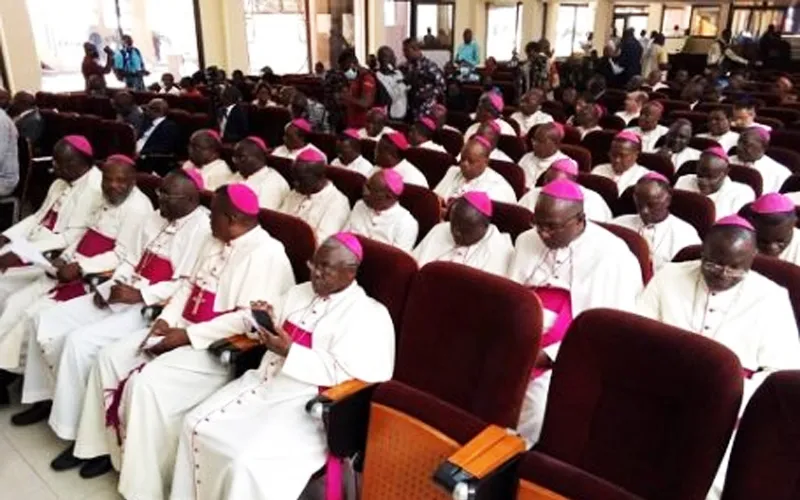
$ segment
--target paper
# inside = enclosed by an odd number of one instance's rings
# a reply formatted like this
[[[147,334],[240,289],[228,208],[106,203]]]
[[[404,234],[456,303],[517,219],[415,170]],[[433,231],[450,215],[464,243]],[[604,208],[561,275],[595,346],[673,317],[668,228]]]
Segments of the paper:
[[[160,343],[164,340],[164,336],[150,336],[146,341],[144,345],[144,350],[150,349]]]
[[[44,269],[47,273],[55,274],[57,271],[50,261],[33,245],[26,239],[21,238],[13,239],[8,246],[8,250],[16,255],[25,262],[27,262]]]
[[[111,292],[114,282],[110,280],[96,287],[91,287],[92,291],[96,293],[101,297],[108,307],[111,312],[117,313],[125,309],[128,304],[117,303],[111,304],[109,302]]]

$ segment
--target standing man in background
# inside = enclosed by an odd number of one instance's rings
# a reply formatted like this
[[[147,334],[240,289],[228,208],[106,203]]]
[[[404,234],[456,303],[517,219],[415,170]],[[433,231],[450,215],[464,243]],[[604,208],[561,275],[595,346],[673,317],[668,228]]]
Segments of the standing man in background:
[[[145,67],[144,60],[138,48],[134,47],[132,38],[128,35],[122,35],[123,48],[115,54],[113,63],[115,73],[120,81],[124,81],[127,88],[138,91],[144,91],[145,87],[143,77],[149,74]]]
[[[436,103],[441,101],[445,94],[446,83],[442,70],[432,61],[423,55],[419,42],[412,37],[403,41],[403,52],[407,62],[402,69],[406,77],[406,82],[410,85],[409,96],[409,102],[411,118],[415,119],[421,116],[429,114]]]
[[[471,29],[468,28],[463,31],[463,43],[457,48],[455,59],[455,63],[461,65],[466,65],[473,68],[479,65],[479,48],[477,43],[473,38],[473,34]]]
[[[373,73],[360,65],[353,49],[345,49],[341,54],[338,61],[340,69],[348,80],[348,87],[344,88],[339,98],[345,107],[347,128],[363,128],[366,124],[368,111],[374,107],[377,90],[377,82]]]

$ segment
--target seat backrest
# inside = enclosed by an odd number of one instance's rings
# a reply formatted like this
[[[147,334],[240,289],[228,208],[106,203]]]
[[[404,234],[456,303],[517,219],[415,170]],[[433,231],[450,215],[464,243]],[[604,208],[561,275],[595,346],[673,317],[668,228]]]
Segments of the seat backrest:
[[[577,182],[582,186],[598,193],[610,208],[614,208],[618,201],[618,189],[616,183],[612,180],[602,176],[581,172],[579,172]]]
[[[358,200],[362,199],[363,188],[367,178],[356,172],[333,166],[329,166],[326,170],[326,175],[341,193],[347,197],[351,207],[352,208]]]
[[[679,100],[670,100],[664,100],[658,101],[662,104],[664,111],[664,115],[668,115],[675,111],[690,111],[690,104],[687,102]]]
[[[641,269],[643,283],[647,284],[652,277],[653,273],[653,266],[650,254],[649,246],[644,238],[634,231],[630,229],[610,223],[603,223],[597,222],[598,225],[604,228],[623,240],[637,259]]]
[[[362,156],[369,161],[374,164],[377,142],[371,139],[361,139],[360,142]]]
[[[599,130],[587,134],[581,141],[581,145],[591,152],[592,160],[592,166],[609,162],[609,152],[611,144],[617,132],[613,130]]]
[[[434,141],[437,143],[442,145],[447,151],[450,154],[454,157],[460,153],[464,144],[464,139],[461,133],[453,130],[441,128],[434,134]]]
[[[698,150],[703,151],[711,147],[719,147],[720,145],[718,142],[710,138],[705,137],[701,137],[693,136],[689,142],[689,146]],[[680,166],[675,167],[680,169]]]
[[[776,500],[792,500],[800,497],[800,434],[797,418],[800,413],[800,370],[774,372],[759,387],[750,400],[739,424],[728,467],[722,500],[749,500],[757,498]]]
[[[703,499],[709,489],[734,427],[742,395],[741,367],[736,356],[718,342],[640,316],[609,309],[595,309],[584,312],[573,321],[562,344],[552,377],[540,441],[534,450],[576,467],[647,499]]]
[[[788,193],[800,191],[800,174],[793,174],[784,182],[780,190],[781,193]]]
[[[309,142],[318,148],[326,155],[329,160],[332,160],[337,157],[337,153],[336,146],[337,138],[334,134],[320,133],[310,133],[308,137]]]
[[[693,111],[700,112],[704,112],[709,113],[717,109],[722,109],[730,114],[733,110],[733,104],[704,102],[701,102],[695,107]]]
[[[627,125],[624,120],[620,117],[616,115],[612,114],[608,114],[601,117],[599,121],[599,125],[604,129],[613,130],[619,131],[625,128]]]
[[[273,237],[282,242],[293,269],[296,283],[301,283],[310,280],[310,272],[307,264],[312,258],[316,249],[316,240],[313,229],[304,221],[296,217],[267,209],[261,209],[259,215],[259,221],[262,227]]]
[[[524,172],[517,164],[496,160],[489,160],[489,166],[503,177],[510,185],[513,189],[517,199],[521,198],[524,194],[526,190],[525,181],[525,176]]]
[[[521,409],[521,403],[538,346],[542,322],[542,311],[538,299],[524,287],[508,280],[454,263],[434,262],[423,267],[417,275],[411,289],[404,314],[395,370],[395,379],[454,405],[488,422],[507,427],[516,427]]]
[[[523,139],[517,136],[505,135],[501,135],[498,142],[498,149],[507,154],[514,162],[518,162],[525,153],[526,149]],[[510,123],[512,122],[516,124],[516,121],[510,119]]]
[[[800,153],[800,131],[794,130],[775,130],[770,135],[770,146],[784,148]]]
[[[439,152],[424,148],[419,148],[413,147],[405,151],[405,159],[418,168],[425,177],[432,190],[441,181],[450,167],[457,165],[455,158],[449,154]]]
[[[435,225],[441,221],[441,208],[439,198],[431,191],[420,186],[406,184],[399,200],[400,204],[409,211],[419,224],[417,243],[421,241]]]
[[[511,237],[514,242],[519,235],[533,227],[533,216],[532,212],[525,208],[518,205],[499,202],[493,202],[493,208],[492,223],[502,232],[508,233]]]
[[[291,186],[293,185],[293,181],[291,172],[294,161],[292,159],[271,155],[269,155],[267,159],[267,165],[273,168],[280,173],[289,184]]]
[[[792,109],[780,107],[765,107],[758,109],[758,116],[776,119],[784,123],[791,123],[800,119],[800,111]]]
[[[760,173],[756,170],[747,166],[730,164],[729,176],[731,180],[749,185],[753,190],[758,198],[763,193],[763,179]]]
[[[676,119],[683,118],[689,120],[692,125],[693,133],[695,134],[704,132],[707,128],[708,114],[704,112],[700,112],[685,110],[675,110],[670,115],[670,119]]]
[[[147,196],[155,208],[158,208],[159,204],[157,190],[161,187],[163,179],[157,175],[154,175],[150,173],[142,172],[138,172],[137,175],[136,184],[140,191]]]
[[[716,219],[715,207],[714,202],[707,197],[701,194],[682,190],[674,190],[672,194],[672,199],[670,208],[670,212],[677,217],[691,224],[697,231],[702,240],[708,231],[714,223]]]
[[[592,156],[589,150],[582,146],[569,144],[561,144],[559,149],[563,153],[568,156],[576,162],[581,172],[589,173],[592,168]]]
[[[660,173],[670,179],[674,176],[675,170],[680,166],[673,166],[671,160],[659,154],[653,153],[640,153],[638,159],[639,164],[653,171]]]
[[[769,146],[766,151],[766,155],[789,169],[793,173],[800,173],[800,153],[793,150],[781,147]]]

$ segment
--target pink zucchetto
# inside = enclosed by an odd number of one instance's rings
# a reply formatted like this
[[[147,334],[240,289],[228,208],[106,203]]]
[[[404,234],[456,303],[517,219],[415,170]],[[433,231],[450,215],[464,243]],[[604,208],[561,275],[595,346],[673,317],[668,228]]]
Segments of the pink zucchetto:
[[[404,183],[403,179],[401,175],[395,171],[391,169],[381,169],[377,175],[381,175],[384,182],[387,187],[391,192],[397,196],[399,196],[403,193],[404,187]]]
[[[708,148],[703,151],[704,154],[709,154],[713,156],[717,157],[726,161],[729,161],[729,156],[722,147],[718,146],[713,146]]]
[[[255,144],[264,152],[268,152],[268,148],[264,140],[259,137],[255,136],[249,136],[245,139]]]
[[[493,130],[496,134],[500,135],[501,133],[501,127],[497,120],[491,120],[487,122],[486,121],[486,125]]]
[[[63,140],[75,149],[87,156],[93,156],[93,149],[90,143],[86,137],[79,135],[68,135],[63,138]]]
[[[393,132],[386,134],[383,135],[399,149],[403,151],[407,150],[411,146],[403,133],[397,132]]]
[[[578,184],[572,181],[565,179],[560,179],[543,186],[540,193],[545,194],[554,198],[571,201],[583,201],[584,197],[583,193]]]
[[[577,162],[571,158],[562,158],[555,161],[551,164],[549,168],[568,174],[568,175],[577,176],[579,172],[579,168]]]
[[[763,195],[753,202],[750,209],[755,213],[764,214],[794,213],[795,209],[795,206],[792,200],[783,194],[775,193],[769,193]]]
[[[131,166],[135,166],[135,161],[130,157],[126,155],[122,154],[114,154],[109,156],[106,160],[106,162],[115,161],[127,165]]]
[[[670,184],[669,178],[658,172],[652,171],[644,175],[641,179],[650,180]]]
[[[555,122],[550,122],[555,129],[557,134],[559,138],[559,141],[563,139],[565,135],[565,129],[563,124],[553,121]]]
[[[746,219],[738,215],[730,215],[720,219],[714,223],[713,227],[726,226],[731,226],[740,227],[751,231],[755,231],[755,229],[750,222]]]
[[[205,188],[205,183],[201,174],[199,170],[195,168],[184,168],[183,171],[186,176],[194,183],[196,187],[199,191],[203,191]]]
[[[428,117],[421,117],[418,121],[426,128],[431,131],[436,131],[437,127],[437,126],[434,120]]]
[[[295,162],[316,163],[325,163],[327,160],[324,155],[314,148],[308,147],[299,153],[296,158]]]
[[[488,92],[488,99],[493,108],[495,108],[498,112],[502,112],[504,108],[504,101],[502,95],[497,92]]]
[[[489,196],[484,191],[469,191],[461,197],[482,214],[487,217],[491,217],[493,213],[493,205]]]
[[[488,150],[490,151],[494,148],[493,147],[491,143],[486,137],[479,135],[476,134],[471,137],[471,141],[472,140],[480,144]]]
[[[360,263],[363,259],[363,248],[359,240],[353,233],[347,232],[340,232],[330,237],[340,243],[346,248],[357,258]]]
[[[629,130],[621,130],[613,139],[619,140],[623,140],[635,143],[636,144],[641,144],[641,137],[633,131]]]
[[[771,135],[769,131],[765,128],[756,126],[752,126],[745,130],[750,131],[754,133],[766,143],[769,143]]]
[[[229,198],[233,206],[242,213],[253,216],[259,214],[259,202],[257,194],[249,187],[243,183],[233,183],[226,186],[226,190]]]
[[[376,113],[381,115],[383,116],[387,116],[387,112],[385,107],[374,107],[370,109],[370,112]]]
[[[211,137],[219,143],[221,143],[221,138],[220,134],[216,130],[210,129],[203,129],[198,132],[200,132],[204,133]]]
[[[360,140],[360,135],[358,130],[353,128],[348,128],[343,131],[342,134],[343,135],[349,138],[356,140]]]
[[[596,114],[597,114],[599,118],[601,118],[606,115],[606,111],[605,107],[599,104],[595,104],[594,106]]]
[[[308,133],[312,132],[312,128],[311,124],[308,120],[301,118],[291,120],[290,124],[296,128],[304,132]]]

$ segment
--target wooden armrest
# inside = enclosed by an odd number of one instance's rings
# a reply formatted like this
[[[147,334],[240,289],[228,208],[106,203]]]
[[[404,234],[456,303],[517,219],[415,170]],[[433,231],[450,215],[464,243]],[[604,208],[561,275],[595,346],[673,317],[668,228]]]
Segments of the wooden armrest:
[[[322,392],[321,396],[326,398],[332,402],[337,402],[358,392],[366,388],[372,384],[356,379],[347,381],[330,388]]]

